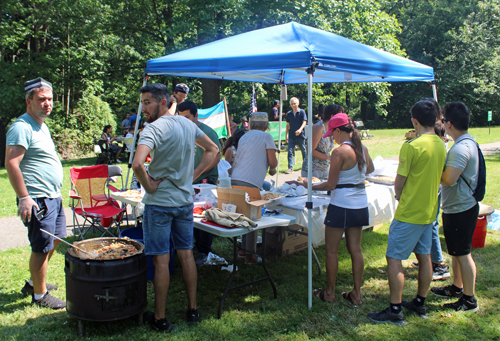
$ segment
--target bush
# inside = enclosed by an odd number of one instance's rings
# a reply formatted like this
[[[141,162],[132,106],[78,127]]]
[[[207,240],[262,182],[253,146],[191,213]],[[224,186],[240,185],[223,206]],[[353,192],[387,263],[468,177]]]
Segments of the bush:
[[[62,158],[66,159],[89,154],[93,151],[94,139],[99,139],[102,134],[103,127],[109,124],[116,128],[116,122],[114,117],[108,104],[87,90],[79,101],[76,108],[73,113],[66,117],[60,107],[59,103],[55,105],[51,119],[47,123],[59,152]]]

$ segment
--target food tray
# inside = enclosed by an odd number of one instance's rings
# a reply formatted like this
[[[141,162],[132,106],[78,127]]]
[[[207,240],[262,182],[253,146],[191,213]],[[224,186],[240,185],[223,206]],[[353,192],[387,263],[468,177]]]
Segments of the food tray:
[[[272,199],[261,199],[263,200],[267,200],[272,202],[265,204],[263,207],[265,208],[280,205],[286,197],[286,194],[277,192],[261,192],[261,196],[268,193],[271,193],[275,195],[278,195],[279,197]]]
[[[370,176],[365,178],[367,179],[367,180],[374,183],[389,185],[394,185],[395,183],[395,179],[394,177],[386,176]]]

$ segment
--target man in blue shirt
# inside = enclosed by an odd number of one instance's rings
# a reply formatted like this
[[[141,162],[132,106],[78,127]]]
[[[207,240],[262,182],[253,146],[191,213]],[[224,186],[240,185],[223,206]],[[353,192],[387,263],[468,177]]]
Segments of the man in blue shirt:
[[[12,124],[7,134],[6,159],[5,166],[7,170],[10,182],[17,195],[18,209],[18,214],[27,228],[31,249],[29,264],[31,279],[27,282],[22,290],[23,295],[32,295],[32,304],[53,309],[66,308],[67,303],[51,295],[48,291],[58,289],[55,285],[46,283],[48,263],[55,249],[59,246],[59,241],[41,231],[45,230],[61,238],[66,237],[66,220],[60,191],[63,179],[63,169],[47,126],[44,121],[51,114],[53,103],[52,84],[40,78],[25,83],[27,109],[25,113]]]
[[[304,129],[307,123],[307,117],[305,112],[303,109],[299,109],[299,101],[295,96],[290,100],[290,104],[293,110],[288,111],[286,119],[287,123],[286,130],[286,141],[288,144],[288,170],[284,173],[289,174],[293,172],[293,157],[296,144],[300,148],[302,155],[304,161],[307,156],[306,152],[305,139],[305,134]]]

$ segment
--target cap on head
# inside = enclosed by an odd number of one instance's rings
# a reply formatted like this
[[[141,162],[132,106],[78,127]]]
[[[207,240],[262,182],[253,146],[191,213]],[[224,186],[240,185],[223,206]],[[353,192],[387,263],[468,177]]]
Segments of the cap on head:
[[[331,118],[328,125],[328,129],[327,133],[323,135],[324,138],[330,136],[336,128],[349,124],[350,120],[349,116],[344,113],[338,113]]]
[[[254,112],[252,115],[252,121],[268,121],[268,114],[265,112]]]
[[[280,101],[278,100],[274,100],[274,106],[280,103]]]
[[[243,116],[243,118],[242,116],[240,120],[246,122],[248,121],[246,117],[247,116]]]
[[[187,94],[189,93],[189,88],[186,84],[182,83],[180,83],[175,86],[174,92],[181,92]]]
[[[47,81],[40,77],[26,82],[25,81],[24,87],[25,85],[25,91],[28,91],[32,89],[42,87],[40,86],[45,86],[50,87],[51,91],[53,89],[51,83]]]

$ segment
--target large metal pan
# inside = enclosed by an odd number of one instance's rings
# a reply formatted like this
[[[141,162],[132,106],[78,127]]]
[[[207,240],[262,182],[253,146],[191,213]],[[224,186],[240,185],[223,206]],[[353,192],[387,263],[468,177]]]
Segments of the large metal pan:
[[[132,245],[139,251],[134,255],[142,253],[144,249],[144,245],[140,242],[132,239],[126,238],[106,237],[101,238],[96,238],[73,243],[85,251],[89,251],[93,252],[98,253],[97,251],[104,247],[116,242],[120,242],[128,245]],[[89,255],[74,248],[68,248],[68,252],[71,256],[76,257],[83,260],[90,260],[99,261],[99,259],[94,259]],[[135,256],[133,255],[128,255],[123,258]]]

